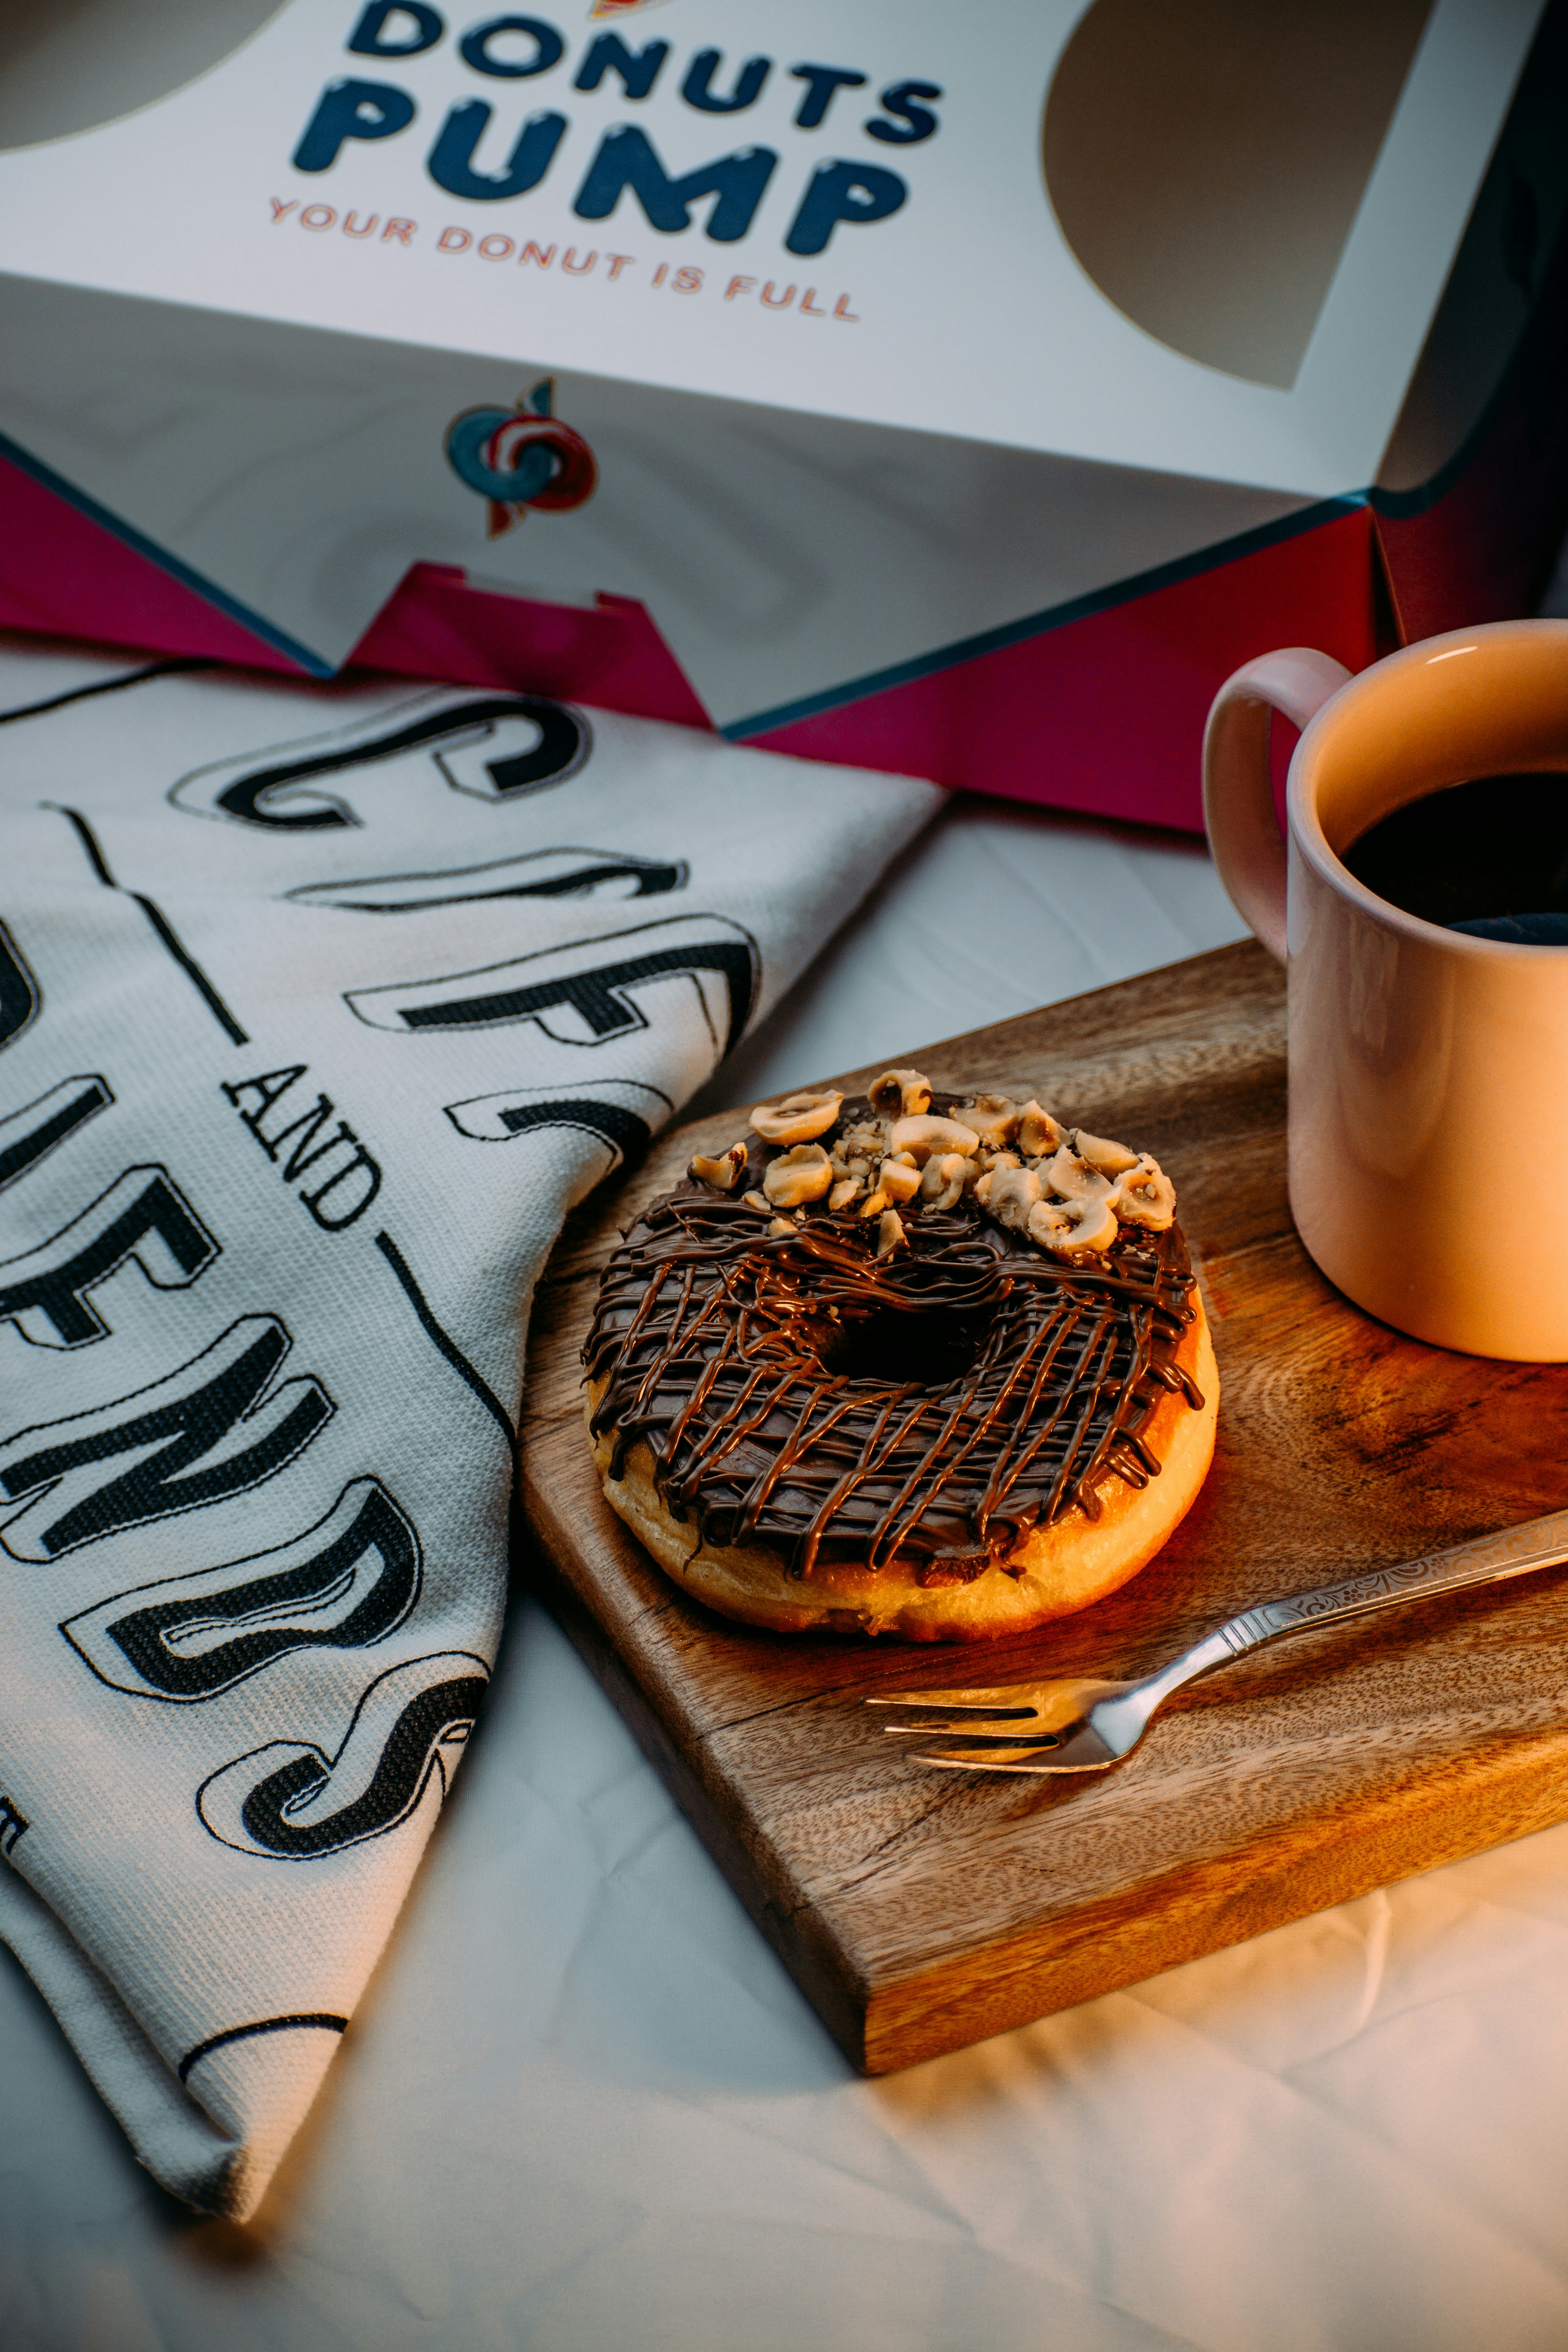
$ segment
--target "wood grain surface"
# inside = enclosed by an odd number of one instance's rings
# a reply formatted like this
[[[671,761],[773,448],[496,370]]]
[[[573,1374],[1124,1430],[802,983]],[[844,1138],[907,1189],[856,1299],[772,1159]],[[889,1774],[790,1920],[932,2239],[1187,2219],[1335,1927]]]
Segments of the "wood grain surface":
[[[678,1794],[742,1899],[855,2063],[880,2074],[981,2039],[1405,1875],[1568,1816],[1568,1571],[1418,1604],[1373,1622],[1305,1636],[1225,1669],[1173,1698],[1134,1758],[1108,1776],[1072,1781],[950,1774],[904,1759],[861,1701],[872,1691],[1079,1673],[1141,1674],[1240,1607],[1568,1506],[1568,1368],[1490,1363],[1424,1347],[1361,1315],[1319,1276],[1294,1236],[1285,1193],[1284,982],[1263,950],[1247,942],[909,1055],[940,1088],[1035,1091],[1062,1117],[1153,1151],[1172,1174],[1205,1290],[1224,1383],[1216,1460],[1199,1502],[1156,1562],[1110,1601],[1035,1634],[984,1645],[890,1646],[750,1633],[710,1614],[668,1582],[603,1500],[582,1426],[579,1352],[604,1261],[640,1205],[741,1130],[727,1115],[675,1132],[573,1216],[542,1278],[534,1310],[523,1433],[523,1502],[540,1587]]]

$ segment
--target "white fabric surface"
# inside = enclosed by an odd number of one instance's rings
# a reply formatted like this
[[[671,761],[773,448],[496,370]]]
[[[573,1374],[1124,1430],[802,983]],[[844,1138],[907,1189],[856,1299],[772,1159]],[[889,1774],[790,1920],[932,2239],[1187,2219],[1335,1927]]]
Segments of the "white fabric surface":
[[[1443,1870],[989,2043],[875,2084],[855,2079],[750,1924],[562,1634],[525,1601],[512,1610],[485,1720],[403,1919],[320,2102],[250,2228],[194,2219],[148,2183],[19,1969],[0,1965],[0,2343],[24,2352],[1559,2352],[1568,2329],[1568,1826]],[[955,802],[755,1040],[736,1098],[900,1049],[1236,936],[1237,927],[1198,848]]]
[[[221,673],[140,679],[9,717],[0,745],[0,1925],[156,2179],[205,2210],[246,2218],[320,2085],[406,1892],[481,1702],[506,1601],[509,1497],[528,1297],[566,1209],[693,1093],[756,1010],[764,1013],[939,802],[930,784],[773,758],[688,730],[469,690],[364,682],[313,690]]]

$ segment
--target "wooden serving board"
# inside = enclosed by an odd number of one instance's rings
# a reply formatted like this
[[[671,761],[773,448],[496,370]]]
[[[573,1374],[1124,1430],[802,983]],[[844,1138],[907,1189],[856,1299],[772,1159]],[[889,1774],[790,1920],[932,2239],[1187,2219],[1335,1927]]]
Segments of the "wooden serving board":
[[[710,1614],[669,1585],[604,1502],[582,1428],[578,1354],[603,1263],[638,1206],[741,1130],[730,1115],[673,1133],[635,1171],[575,1213],[544,1275],[534,1312],[525,1416],[523,1502],[542,1591],[671,1784],[752,1913],[855,2063],[880,2074],[981,2039],[1377,1886],[1568,1816],[1568,1573],[1552,1572],[1283,1643],[1180,1693],[1125,1767],[1083,1781],[951,1774],[908,1760],[861,1702],[869,1692],[1075,1673],[1137,1675],[1244,1605],[1568,1506],[1568,1369],[1483,1362],[1409,1341],[1355,1310],[1316,1272],[1295,1236],[1285,1199],[1284,983],[1261,950],[1247,942],[908,1055],[940,1088],[1035,1090],[1064,1118],[1152,1150],[1171,1173],[1205,1287],[1223,1381],[1217,1458],[1200,1500],[1156,1562],[1110,1601],[1034,1635],[984,1645],[898,1646],[750,1633]]]

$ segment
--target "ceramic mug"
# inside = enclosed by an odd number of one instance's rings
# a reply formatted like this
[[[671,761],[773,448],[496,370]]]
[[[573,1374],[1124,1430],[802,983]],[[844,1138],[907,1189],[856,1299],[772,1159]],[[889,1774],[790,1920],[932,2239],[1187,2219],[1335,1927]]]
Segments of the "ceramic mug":
[[[1288,972],[1289,1203],[1304,1244],[1324,1274],[1357,1304],[1412,1337],[1479,1356],[1540,1361],[1568,1360],[1568,947],[1515,944],[1456,932],[1399,909],[1357,880],[1342,857],[1377,820],[1437,789],[1484,775],[1568,769],[1568,622],[1539,619],[1486,625],[1427,640],[1392,655],[1355,677],[1320,652],[1290,648],[1247,664],[1224,685],[1210,711],[1205,744],[1205,815],[1218,871],[1233,903]],[[1304,730],[1289,764],[1285,841],[1276,823],[1268,751],[1273,710]]]

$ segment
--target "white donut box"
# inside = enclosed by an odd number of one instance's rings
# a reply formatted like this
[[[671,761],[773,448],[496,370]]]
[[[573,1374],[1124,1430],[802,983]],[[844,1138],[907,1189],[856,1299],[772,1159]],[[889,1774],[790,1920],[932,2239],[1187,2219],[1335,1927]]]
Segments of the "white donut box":
[[[17,10],[0,35],[0,624],[328,676],[349,662],[551,693],[720,728],[736,739],[1164,825],[1196,825],[1196,740],[1211,690],[1242,658],[1279,642],[1309,641],[1358,667],[1399,639],[1524,608],[1538,589],[1568,482],[1557,249],[1568,185],[1568,30],[1561,0],[1387,0],[1357,13],[1321,0],[549,0],[520,12],[344,0],[85,0],[68,11]],[[564,444],[591,454],[592,495],[551,506]],[[485,494],[536,442],[530,502]]]

